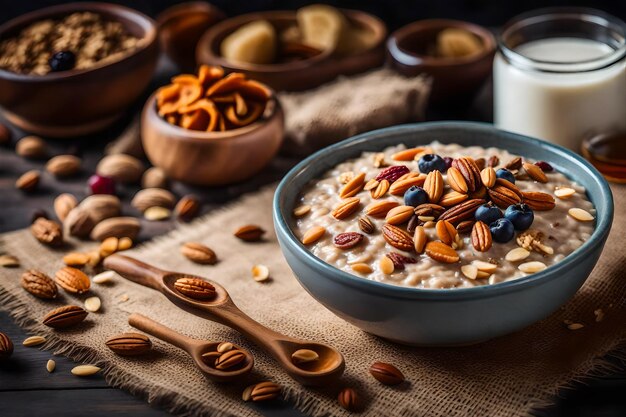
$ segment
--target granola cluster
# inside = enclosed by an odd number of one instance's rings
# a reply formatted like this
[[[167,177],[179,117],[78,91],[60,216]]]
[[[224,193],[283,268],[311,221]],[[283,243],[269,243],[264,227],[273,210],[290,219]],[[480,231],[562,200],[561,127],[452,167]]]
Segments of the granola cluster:
[[[101,15],[90,12],[77,12],[60,19],[48,19],[36,22],[26,27],[14,37],[0,41],[0,68],[17,73],[24,74],[44,75],[52,71],[50,60],[54,54],[66,50],[75,56],[75,63],[72,69],[88,69],[99,63],[117,59],[136,47],[139,39],[128,33],[120,22],[106,20]]]

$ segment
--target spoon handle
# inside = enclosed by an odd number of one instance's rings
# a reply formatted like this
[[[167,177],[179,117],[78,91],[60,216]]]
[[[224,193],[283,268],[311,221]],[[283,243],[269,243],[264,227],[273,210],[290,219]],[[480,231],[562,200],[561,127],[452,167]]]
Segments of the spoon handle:
[[[189,351],[190,347],[196,344],[195,340],[187,336],[181,334],[147,317],[137,313],[134,313],[129,316],[128,321],[131,326],[182,349]]]
[[[114,254],[104,259],[104,267],[108,269],[116,272],[125,278],[141,285],[160,291],[162,288],[160,279],[164,276],[166,272],[157,268],[130,257],[118,254]]]

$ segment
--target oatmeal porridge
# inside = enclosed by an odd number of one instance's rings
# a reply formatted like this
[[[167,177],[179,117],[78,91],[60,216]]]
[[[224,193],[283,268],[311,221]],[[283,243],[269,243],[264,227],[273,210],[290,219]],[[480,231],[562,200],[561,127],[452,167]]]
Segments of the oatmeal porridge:
[[[402,145],[390,147],[379,153],[365,152],[358,158],[341,163],[307,186],[300,195],[293,214],[297,219],[294,232],[315,256],[340,269],[363,278],[400,286],[437,289],[481,286],[515,279],[538,272],[562,260],[589,239],[594,230],[595,210],[583,187],[568,179],[547,161],[531,161],[497,148],[465,147],[454,144],[445,145],[435,142],[426,147],[408,148]]]

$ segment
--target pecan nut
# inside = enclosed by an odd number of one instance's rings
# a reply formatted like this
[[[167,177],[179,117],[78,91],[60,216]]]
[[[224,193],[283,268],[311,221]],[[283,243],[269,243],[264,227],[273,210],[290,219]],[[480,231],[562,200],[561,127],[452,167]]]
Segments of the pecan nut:
[[[382,232],[383,236],[387,243],[396,248],[404,251],[409,252],[413,250],[413,242],[412,238],[408,233],[401,229],[393,225],[385,224],[382,228]]]
[[[437,169],[433,171],[429,172],[424,183],[424,189],[428,195],[430,203],[437,203],[440,199],[443,194],[444,188],[444,183],[443,178],[441,174]]]
[[[487,202],[483,199],[471,199],[463,202],[455,206],[450,208],[443,213],[439,216],[439,220],[448,220],[451,224],[456,225],[465,220],[468,220],[474,217],[474,214],[478,207]]]
[[[493,188],[487,190],[489,196],[494,203],[498,206],[502,208],[507,208],[508,206],[520,203],[522,200],[521,192],[513,185],[514,188],[506,185],[512,185],[511,183],[505,180],[498,179],[498,180]]]
[[[63,235],[61,225],[54,221],[40,217],[35,220],[30,229],[34,237],[41,243],[51,246],[61,246],[63,243]]]
[[[452,247],[445,244],[441,242],[436,241],[432,241],[427,243],[425,248],[425,252],[428,256],[436,261],[443,263],[454,263],[458,262],[460,258],[458,254]]]
[[[47,274],[37,270],[31,269],[26,271],[22,274],[20,282],[22,287],[28,292],[37,297],[43,299],[52,299],[56,298],[58,293],[56,284],[54,282]]]
[[[121,356],[135,356],[147,353],[152,347],[152,342],[148,337],[142,334],[130,332],[132,333],[123,333],[109,338],[105,343],[108,348],[115,353]]]
[[[548,178],[542,169],[538,166],[534,164],[525,161],[522,165],[525,171],[531,179],[541,183],[548,183]]]
[[[189,277],[184,277],[176,280],[174,286],[179,292],[191,298],[198,300],[208,300],[213,299],[216,295],[216,291],[214,286],[208,282],[199,278]]]
[[[390,210],[399,205],[399,203],[395,201],[381,201],[370,204],[365,210],[367,215],[374,217],[385,217]]]
[[[392,365],[387,363],[380,362],[376,362],[371,365],[369,370],[370,374],[376,379],[380,382],[386,385],[397,385],[403,382],[405,378],[403,374],[399,369]]]
[[[87,317],[88,313],[81,307],[73,305],[67,305],[55,309],[46,314],[43,319],[43,324],[49,327],[57,329],[66,328],[73,326],[83,321]]]
[[[526,204],[532,209],[538,211],[545,211],[554,209],[556,205],[555,200],[551,195],[546,193],[540,192],[522,192],[522,201]]]
[[[394,270],[399,271],[404,270],[406,264],[414,264],[418,261],[414,258],[405,256],[401,254],[395,252],[391,252],[385,255],[393,262],[394,266]]]
[[[466,157],[463,157],[452,160],[452,166],[456,168],[462,175],[466,181],[467,187],[469,192],[473,192],[479,188],[481,184],[480,171],[474,160],[470,158]]]
[[[335,236],[333,240],[334,245],[338,248],[345,250],[350,249],[358,245],[362,241],[364,236],[362,234],[355,232],[347,232],[345,233],[341,233]]]
[[[491,248],[492,244],[492,238],[491,233],[489,227],[485,223],[481,221],[477,221],[472,228],[471,237],[472,244],[475,249],[480,252],[486,252]]]

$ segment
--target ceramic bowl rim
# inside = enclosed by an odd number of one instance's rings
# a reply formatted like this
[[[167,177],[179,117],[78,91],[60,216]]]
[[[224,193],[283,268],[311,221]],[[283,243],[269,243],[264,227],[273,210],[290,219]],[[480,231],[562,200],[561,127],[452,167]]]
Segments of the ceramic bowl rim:
[[[119,64],[142,53],[157,42],[157,25],[153,19],[137,10],[123,5],[96,1],[94,2],[75,2],[53,5],[22,14],[0,25],[0,35],[18,25],[26,25],[45,18],[51,15],[84,11],[100,12],[104,10],[115,16],[122,14],[129,16],[129,20],[133,20],[145,30],[137,46],[128,53],[123,55],[115,60],[97,63],[93,67],[77,70],[73,69],[68,71],[52,72],[42,75],[16,73],[8,70],[0,69],[0,77],[12,81],[46,82],[66,79],[90,73]]]
[[[387,297],[417,299],[435,301],[445,301],[493,297],[505,293],[519,291],[560,277],[581,262],[592,252],[604,243],[611,227],[614,211],[612,194],[607,182],[591,164],[575,153],[560,146],[537,139],[500,130],[488,123],[470,122],[429,122],[400,125],[376,130],[357,135],[318,151],[302,161],[290,170],[283,178],[276,190],[273,201],[273,217],[277,234],[283,237],[288,250],[295,252],[295,256],[314,270],[321,270],[322,277],[371,293]],[[311,253],[296,237],[287,223],[282,212],[281,201],[288,191],[293,178],[301,172],[304,168],[321,160],[327,155],[358,143],[365,142],[382,134],[413,131],[416,127],[422,131],[433,128],[449,128],[468,129],[476,132],[485,131],[504,133],[514,140],[555,153],[574,162],[581,168],[580,172],[592,177],[601,192],[600,198],[607,207],[606,214],[596,220],[596,227],[588,240],[571,254],[559,262],[538,273],[510,281],[489,285],[468,288],[446,289],[425,289],[397,286],[365,279],[341,270],[325,262]],[[600,201],[592,201],[596,207]]]
[[[495,53],[497,47],[497,43],[495,35],[485,27],[473,23],[460,20],[450,19],[425,19],[410,23],[394,31],[389,37],[387,41],[387,50],[394,60],[404,65],[411,66],[456,67],[470,65],[489,57]],[[465,57],[455,58],[447,58],[433,57],[416,53],[400,47],[399,43],[407,36],[431,27],[441,27],[441,29],[452,28],[462,28],[469,31],[482,40],[485,46],[484,50],[479,53]]]

